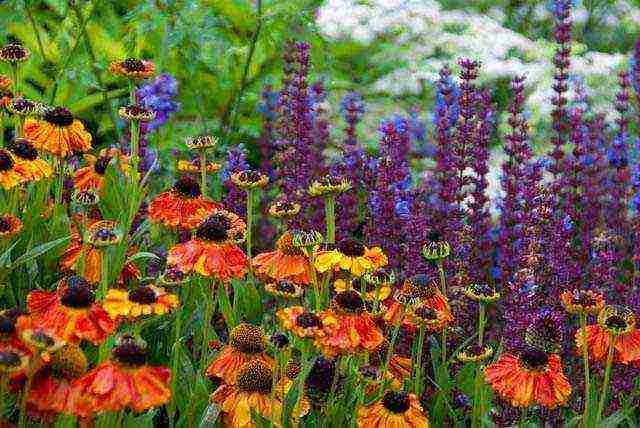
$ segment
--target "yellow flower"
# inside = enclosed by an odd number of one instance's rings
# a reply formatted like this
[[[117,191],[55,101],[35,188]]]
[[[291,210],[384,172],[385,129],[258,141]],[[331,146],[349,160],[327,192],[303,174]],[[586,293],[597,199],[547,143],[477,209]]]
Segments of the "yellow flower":
[[[335,270],[339,269],[351,272],[355,276],[361,276],[366,273],[384,266],[388,263],[388,259],[379,247],[375,247],[369,248],[352,239],[345,239],[338,243],[336,249],[329,251],[320,251],[316,257],[315,264],[316,268],[321,274],[331,269]]]
[[[180,304],[177,295],[166,293],[164,289],[152,285],[147,286],[141,286],[130,291],[115,289],[108,290],[104,304],[104,308],[112,318],[122,317],[129,318],[135,318],[146,315],[163,315],[174,309]]]

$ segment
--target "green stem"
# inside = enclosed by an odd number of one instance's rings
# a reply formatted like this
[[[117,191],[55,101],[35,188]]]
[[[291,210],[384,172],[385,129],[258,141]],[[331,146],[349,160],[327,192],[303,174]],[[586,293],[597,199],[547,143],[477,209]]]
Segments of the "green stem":
[[[443,264],[443,260],[439,258],[438,260],[437,258],[437,265],[439,273],[439,277],[440,281],[441,289],[442,294],[446,296],[446,278]]]
[[[207,196],[207,170],[206,151],[204,148],[200,150],[200,157],[201,187],[201,192],[203,196]]]
[[[477,363],[475,369],[474,392],[472,416],[472,428],[480,426],[481,417],[481,413],[480,408],[482,398],[480,395],[480,390],[481,378],[480,374],[481,372],[479,363]]]
[[[62,197],[64,184],[64,160],[56,159],[55,169],[57,172],[56,181],[57,181],[56,185],[56,189],[54,205],[56,207],[60,205],[62,201]]]
[[[138,176],[139,154],[139,121],[133,119],[130,124],[131,136],[131,142],[130,149],[131,161],[132,165],[131,170],[132,178],[136,186],[139,180]]]
[[[481,346],[482,349],[484,336],[485,322],[485,307],[484,303],[480,302],[479,305],[479,311],[478,332],[478,342],[480,348]]]
[[[422,377],[422,359],[424,343],[425,335],[425,324],[420,322],[418,342],[417,346],[415,366],[414,385],[414,392],[419,398],[422,393],[423,382]]]
[[[181,310],[177,310],[175,314],[174,334],[171,361],[171,374],[172,372],[171,385],[172,399],[169,408],[169,416],[170,426],[173,427],[176,421],[174,421],[176,412],[177,404],[176,400],[177,398],[176,394],[178,381],[178,352],[180,347],[181,329],[181,325],[182,317]],[[186,304],[183,300],[182,305]]]
[[[389,349],[387,350],[387,354],[385,358],[384,364],[381,371],[381,375],[382,379],[384,379],[392,356],[394,352],[400,329],[404,315],[406,309],[404,305],[403,305],[400,311],[399,317],[397,322],[395,323],[394,328],[392,335],[391,342],[389,345]]]
[[[9,377],[3,373],[0,376],[0,419],[4,421],[4,418],[6,407],[5,395],[8,390]]]
[[[4,112],[0,112],[0,146],[4,146],[4,140],[5,122],[5,116]]]
[[[205,304],[204,308],[201,344],[200,367],[201,372],[204,370],[208,354],[207,349],[208,351],[209,332],[214,309],[213,295],[213,291],[208,288],[206,284],[201,284],[205,299]],[[211,288],[214,290],[216,289],[215,285]],[[224,287],[221,283],[219,286]]]
[[[582,350],[583,364],[585,383],[584,409],[583,420],[583,426],[587,426],[589,418],[590,402],[590,374],[588,352],[587,340],[586,323],[586,314],[581,312],[580,317],[580,327],[582,334]]]
[[[108,250],[104,249],[101,252],[101,266],[100,289],[99,297],[101,300],[106,297],[108,288],[109,280],[109,272],[110,274],[109,265],[110,259]]]
[[[614,338],[611,334],[609,337],[609,346],[605,369],[604,379],[603,381],[602,390],[598,407],[597,420],[599,422],[601,421],[602,415],[607,398],[608,391],[609,385],[614,352]],[[586,347],[586,341],[583,345]]]
[[[249,262],[249,268],[251,271],[252,249],[252,239],[253,217],[255,193],[255,190],[249,189],[247,192],[247,206],[246,204],[247,212],[246,245]]]
[[[448,328],[444,327],[442,332],[441,343],[441,355],[443,369],[446,365],[447,361],[447,329]]]
[[[335,195],[329,195],[324,198],[325,206],[325,215],[327,238],[327,242],[331,244],[335,243]]]
[[[311,279],[313,285],[315,300],[315,310],[318,311],[320,310],[320,294],[319,287],[315,265],[315,253],[312,247],[309,251],[309,259]]]

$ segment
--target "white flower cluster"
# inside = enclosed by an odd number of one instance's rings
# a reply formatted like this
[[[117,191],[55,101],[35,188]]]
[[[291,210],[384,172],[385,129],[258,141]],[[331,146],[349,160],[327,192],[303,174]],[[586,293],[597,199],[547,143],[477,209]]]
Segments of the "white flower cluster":
[[[390,47],[370,59],[372,63],[381,62],[398,65],[367,89],[375,94],[405,95],[420,93],[421,83],[436,82],[440,68],[447,63],[454,65],[457,58],[468,57],[482,62],[481,79],[490,80],[508,76],[526,74],[530,94],[527,101],[533,124],[549,111],[553,70],[552,60],[554,52],[554,45],[545,40],[533,41],[503,26],[501,22],[504,17],[500,10],[491,10],[485,15],[459,10],[444,10],[436,0],[327,0],[319,12],[317,21],[325,36],[337,39],[350,39],[369,46],[382,38]],[[580,77],[595,90],[591,91],[597,109],[603,112],[613,111],[611,104],[615,92],[610,89],[616,85],[616,70],[627,60],[624,55],[586,51],[582,45],[575,44],[572,60],[572,73]],[[640,15],[640,9],[624,1],[617,1],[615,19],[631,22]],[[587,19],[588,13],[582,7],[573,11],[573,19],[579,23]],[[543,5],[535,12],[545,18],[551,12]],[[634,24],[640,26],[640,19]]]

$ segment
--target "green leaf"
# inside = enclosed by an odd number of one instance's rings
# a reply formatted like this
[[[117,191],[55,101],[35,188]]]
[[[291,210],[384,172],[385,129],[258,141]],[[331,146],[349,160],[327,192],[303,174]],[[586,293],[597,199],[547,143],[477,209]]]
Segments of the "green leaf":
[[[62,238],[61,238],[45,243],[33,248],[21,256],[17,259],[9,266],[9,270],[12,270],[19,266],[37,258],[54,248],[68,242],[71,237],[67,236]]]
[[[206,409],[203,415],[199,424],[199,428],[208,428],[214,426],[220,414],[221,410],[221,406],[215,403],[211,403]]]
[[[160,257],[153,253],[149,252],[146,252],[142,251],[144,252],[139,252],[131,256],[127,259],[127,263],[130,263],[139,260],[151,259],[160,260]]]
[[[18,240],[12,244],[9,248],[7,248],[5,252],[0,255],[0,268],[4,267],[5,266],[9,266],[10,256],[11,258],[11,252],[16,246],[19,242],[19,240]]]

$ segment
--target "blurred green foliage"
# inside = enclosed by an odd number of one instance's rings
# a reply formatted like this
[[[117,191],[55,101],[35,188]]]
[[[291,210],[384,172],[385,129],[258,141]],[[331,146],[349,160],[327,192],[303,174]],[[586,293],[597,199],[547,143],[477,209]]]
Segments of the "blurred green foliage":
[[[87,123],[99,143],[108,142],[117,136],[116,108],[126,102],[126,94],[120,82],[106,71],[110,61],[133,57],[148,59],[156,63],[158,71],[172,73],[180,83],[180,98],[183,108],[163,136],[173,138],[204,130],[225,135],[234,140],[254,137],[258,134],[260,121],[254,110],[264,83],[277,82],[281,67],[281,45],[289,37],[319,38],[313,24],[314,11],[321,2],[317,0],[282,1],[278,0],[165,0],[147,1],[121,0],[115,1],[93,0],[13,0],[0,4],[0,14],[8,25],[0,27],[0,38],[7,42],[17,39],[31,50],[32,57],[23,70],[26,77],[25,95],[52,104],[68,106]]]

